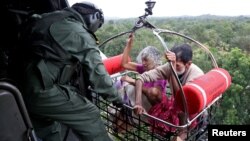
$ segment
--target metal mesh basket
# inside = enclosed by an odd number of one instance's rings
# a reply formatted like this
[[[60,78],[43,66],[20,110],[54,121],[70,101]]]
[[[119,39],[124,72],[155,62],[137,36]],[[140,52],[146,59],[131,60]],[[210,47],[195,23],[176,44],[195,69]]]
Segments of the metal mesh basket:
[[[96,93],[94,91],[92,95],[92,100],[99,109],[100,109],[101,115],[108,132],[112,137],[114,141],[170,141],[173,137],[179,135],[181,131],[185,134],[186,138],[185,140],[190,141],[203,141],[207,140],[207,126],[211,117],[211,113],[213,108],[204,109],[204,111],[197,115],[196,118],[197,123],[195,127],[191,127],[190,124],[186,126],[179,126],[165,121],[158,118],[145,113],[141,115],[137,116],[133,114],[133,107],[125,104],[122,108],[118,108],[114,106],[109,102],[108,102]],[[160,122],[165,125],[176,129],[174,132],[165,132],[157,129],[157,128],[154,124],[150,124],[147,120],[152,120],[156,122]]]
[[[108,102],[102,99],[98,94],[94,93],[92,94],[93,101],[100,110],[101,112],[101,116],[106,126],[108,133],[113,137],[114,141],[118,140],[125,141],[167,141],[171,140],[172,137],[177,136],[181,129],[184,129],[187,137],[186,140],[189,141],[203,141],[207,140],[207,125],[209,121],[209,116],[206,116],[206,118],[203,118],[203,116],[198,117],[199,121],[196,127],[194,128],[176,128],[176,131],[167,133],[165,132],[161,132],[158,130],[156,130],[155,126],[148,123],[146,119],[152,119],[158,121],[156,122],[161,122],[169,126],[167,122],[163,121],[162,120],[152,116],[145,114],[138,116],[138,117],[131,114],[133,109],[133,108],[125,104],[123,108],[118,108],[114,106]],[[124,113],[124,116],[120,116],[120,113]]]

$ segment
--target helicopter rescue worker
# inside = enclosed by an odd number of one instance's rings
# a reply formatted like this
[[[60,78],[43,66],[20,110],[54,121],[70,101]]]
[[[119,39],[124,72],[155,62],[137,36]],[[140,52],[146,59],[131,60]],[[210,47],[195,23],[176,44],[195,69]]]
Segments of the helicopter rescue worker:
[[[65,125],[73,130],[81,140],[88,141],[111,141],[109,136],[101,119],[99,109],[85,96],[90,96],[91,92],[88,88],[90,87],[105,99],[111,102],[118,107],[122,106],[122,99],[119,95],[115,87],[111,78],[104,67],[97,43],[98,41],[94,33],[103,25],[104,19],[102,11],[95,5],[89,2],[80,2],[73,5],[62,10],[43,14],[32,20],[32,26],[28,26],[24,33],[23,40],[24,44],[23,49],[23,56],[25,61],[23,74],[19,75],[24,77],[19,81],[25,102],[33,123],[35,131],[39,138],[45,141],[62,141],[61,123]]]
[[[192,58],[193,54],[192,49],[188,44],[181,44],[183,45],[175,46],[169,51],[165,54],[167,60],[172,62],[173,67],[175,70],[182,85],[184,85],[196,78],[203,75],[204,73],[198,66],[192,63]],[[170,85],[172,96],[174,96],[179,88],[179,86],[176,79],[175,78],[171,69],[170,63],[166,63],[166,64],[160,66],[152,70],[145,72],[137,77],[136,84],[136,98],[135,113],[137,114],[141,114],[144,112],[144,108],[141,105],[141,95],[142,95],[141,91],[143,83],[159,80],[163,79],[168,80],[168,81]],[[171,110],[167,111],[164,112],[170,112],[171,114],[165,114],[171,117],[162,117],[166,115],[158,111],[162,115],[152,115],[155,116],[160,116],[157,118],[160,118],[164,120],[167,120],[176,114],[178,114],[179,119],[179,124],[185,124],[185,118],[183,113],[182,112],[178,112],[179,110],[174,105],[174,101],[171,109],[169,104],[167,108]],[[160,131],[164,131],[164,126],[168,126],[163,123],[158,122],[160,123],[154,123],[157,127],[155,128],[161,128]],[[168,127],[170,126],[166,127],[165,128],[170,128]]]

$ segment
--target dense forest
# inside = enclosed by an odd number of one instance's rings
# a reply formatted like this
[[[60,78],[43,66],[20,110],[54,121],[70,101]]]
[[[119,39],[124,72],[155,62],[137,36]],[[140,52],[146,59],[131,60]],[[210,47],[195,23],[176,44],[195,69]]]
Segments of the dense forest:
[[[183,17],[161,18],[148,18],[147,20],[157,28],[171,30],[185,35],[199,42],[207,47],[211,51],[217,62],[219,67],[226,69],[230,74],[232,78],[232,83],[230,87],[223,95],[222,99],[220,100],[220,104],[216,105],[216,111],[213,113],[215,117],[212,124],[250,124],[250,106],[248,105],[250,101],[250,55],[250,17],[238,16],[240,17],[222,17],[207,15],[196,17]],[[202,68],[205,72],[210,70],[212,68],[211,61],[208,55],[199,48],[199,47],[188,40],[178,36],[169,34],[162,34],[161,36],[164,40],[169,48],[170,48],[176,44],[185,43],[189,43],[193,45],[194,49],[194,57],[193,62]],[[100,43],[113,36],[122,32],[128,31],[132,29],[137,19],[109,19],[97,33]],[[131,54],[131,58],[134,60],[141,49],[146,46],[155,46],[164,52],[164,49],[159,41],[149,29],[144,28],[136,31],[135,36],[135,40]],[[126,39],[128,38],[128,34],[125,35],[110,41],[99,48],[108,56],[114,56],[122,53],[126,43]],[[163,62],[165,61],[163,57]]]

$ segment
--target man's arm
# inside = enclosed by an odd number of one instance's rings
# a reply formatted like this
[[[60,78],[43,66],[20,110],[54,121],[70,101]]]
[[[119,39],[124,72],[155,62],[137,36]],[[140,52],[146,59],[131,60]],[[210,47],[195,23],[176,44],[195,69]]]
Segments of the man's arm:
[[[164,79],[167,80],[169,79],[171,73],[171,69],[169,64],[167,63],[165,64],[160,66],[152,70],[150,70],[138,76],[138,80],[139,78],[143,83],[146,82],[150,82]]]
[[[54,24],[53,27],[58,27],[56,28],[51,28],[50,30],[53,37],[62,48],[67,51],[81,62],[83,71],[84,71],[84,79],[88,81],[87,83],[89,83],[93,89],[103,97],[109,101],[116,101],[121,102],[122,100],[121,96],[118,93],[115,87],[114,85],[113,87],[113,82],[106,70],[103,64],[101,56],[97,46],[95,38],[82,27],[82,23],[75,21],[72,19],[70,20],[64,20],[60,22]],[[59,31],[55,29],[64,29]]]
[[[103,64],[98,50],[92,49],[88,49],[85,53],[85,57],[83,60],[83,68],[87,75],[89,81],[92,88],[93,89],[103,97],[103,98],[108,100],[109,101],[116,101],[119,97],[121,100],[121,98],[118,94],[118,92],[115,87],[114,88],[113,82],[110,76],[107,72]]]
[[[107,72],[102,61],[102,59],[100,55],[96,41],[87,31],[80,31],[80,32],[70,35],[74,37],[74,41],[70,43],[71,47],[69,50],[73,56],[74,56],[79,59],[83,67],[83,69],[86,79],[85,80],[89,81],[90,86],[105,99],[111,102],[115,101],[119,103],[120,102],[122,102],[122,99],[117,90],[113,84],[113,82],[110,76]]]

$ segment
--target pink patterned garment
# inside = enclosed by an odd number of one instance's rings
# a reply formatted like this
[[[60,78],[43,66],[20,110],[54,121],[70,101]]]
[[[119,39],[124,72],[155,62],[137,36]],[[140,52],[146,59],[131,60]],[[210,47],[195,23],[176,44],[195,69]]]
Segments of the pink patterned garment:
[[[144,86],[149,88],[152,87],[157,86],[161,88],[162,92],[162,101],[152,106],[148,112],[151,115],[158,118],[171,123],[175,125],[179,125],[178,111],[176,107],[175,109],[174,102],[174,98],[172,97],[168,98],[166,94],[166,87],[167,81],[165,80],[157,80],[159,81],[152,82],[148,82],[144,83]],[[157,120],[151,119],[149,119],[149,123],[153,126],[151,126],[152,129],[160,134],[164,134],[167,132],[174,132],[176,129],[161,122]],[[142,73],[145,71],[143,65],[138,65],[137,68],[137,72],[141,74]]]
[[[162,99],[161,103],[156,104],[152,106],[148,113],[153,116],[175,125],[179,125],[178,111],[176,107],[175,109],[174,102],[174,98],[172,97],[169,98],[165,95]],[[161,134],[165,134],[168,132],[175,132],[176,128],[170,126],[160,121],[152,119],[149,119],[149,123],[153,126],[151,126],[151,130],[153,130],[158,133]]]

